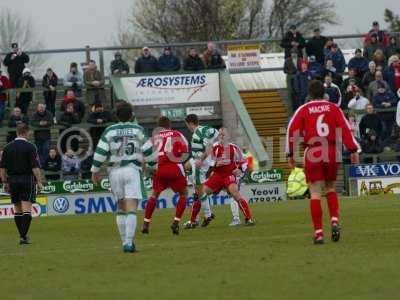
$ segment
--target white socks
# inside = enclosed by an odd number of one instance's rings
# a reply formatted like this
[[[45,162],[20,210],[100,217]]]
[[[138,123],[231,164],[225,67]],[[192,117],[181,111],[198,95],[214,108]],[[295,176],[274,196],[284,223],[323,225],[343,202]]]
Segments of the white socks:
[[[230,200],[231,200],[230,202],[230,206],[234,221],[235,220],[240,220],[239,211],[239,206],[237,202],[231,197]]]
[[[116,221],[121,240],[123,244],[125,243],[126,235],[126,218],[127,216],[125,212],[123,212],[119,211],[118,213],[117,211]]]
[[[137,219],[136,212],[128,212],[126,216],[125,240],[124,244],[131,246],[135,235],[137,223]]]
[[[211,210],[209,197],[207,197],[202,203],[203,211],[204,209],[204,214],[206,218],[210,217],[212,213]]]

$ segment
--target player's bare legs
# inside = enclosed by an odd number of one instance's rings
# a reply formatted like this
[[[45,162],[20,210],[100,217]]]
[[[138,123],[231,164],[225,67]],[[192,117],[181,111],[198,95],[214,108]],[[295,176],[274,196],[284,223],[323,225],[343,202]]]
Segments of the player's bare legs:
[[[138,203],[138,199],[119,199],[118,202],[118,208],[116,220],[121,239],[123,246],[124,252],[135,252],[136,250],[133,240],[134,239],[137,223],[137,218],[136,214]]]
[[[147,234],[149,233],[149,229],[152,216],[156,206],[157,200],[158,198],[160,193],[156,192],[153,189],[151,197],[148,199],[145,210],[145,214],[144,219],[142,231],[143,234]]]
[[[238,204],[240,209],[242,212],[245,218],[245,224],[248,225],[254,225],[254,221],[252,217],[252,213],[248,204],[246,200],[244,199],[239,191],[237,184],[230,184],[228,187],[228,191],[229,193]]]
[[[339,203],[338,198],[335,187],[336,187],[336,181],[326,181],[325,186],[326,195],[330,216],[331,228],[332,234],[331,239],[335,242],[339,241],[340,237],[339,215]]]
[[[309,183],[310,194],[311,194],[310,201],[310,210],[314,228],[314,244],[323,244],[324,242],[323,236],[322,221],[323,211],[322,213],[321,200],[322,190],[324,186],[324,181],[318,181]]]
[[[188,191],[186,187],[185,189],[179,192],[179,199],[176,206],[176,210],[174,220],[171,226],[171,231],[172,229],[173,234],[178,235],[179,233],[179,224],[180,222],[186,207]]]

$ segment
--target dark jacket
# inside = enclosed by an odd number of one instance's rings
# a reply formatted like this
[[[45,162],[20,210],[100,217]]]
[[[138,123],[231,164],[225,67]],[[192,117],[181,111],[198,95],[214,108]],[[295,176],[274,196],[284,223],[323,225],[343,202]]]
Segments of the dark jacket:
[[[371,61],[372,59],[373,61],[373,56],[376,50],[378,49],[382,49],[381,44],[380,46],[379,42],[374,42],[376,43],[371,43],[366,46],[365,45],[364,52],[364,56]]]
[[[147,57],[146,57],[142,55],[140,58],[138,58],[135,64],[135,73],[148,73],[157,72],[158,70],[158,62],[156,58],[154,56],[150,55]]]
[[[391,44],[387,47],[386,47],[384,52],[387,59],[391,57],[393,55],[400,55],[400,46],[399,46],[395,44]],[[400,56],[399,57],[400,59]]]
[[[329,96],[329,101],[338,105],[339,107],[341,104],[341,98],[342,98],[340,90],[337,85],[330,85],[329,87],[325,85],[325,91]]]
[[[112,118],[111,117],[111,113],[107,111],[102,111],[104,112],[92,112],[89,116],[87,122],[90,123],[97,125],[98,125],[97,120],[102,118],[103,122],[102,124],[106,123],[111,122]]]
[[[72,101],[65,101],[65,100],[61,103],[60,110],[61,112],[65,112],[66,108],[69,103],[73,103],[74,107],[74,111],[78,114],[79,120],[79,122],[84,118],[85,114],[85,105],[79,100],[76,99]]]
[[[368,66],[369,62],[367,58],[363,57],[357,58],[358,57],[354,57],[350,59],[348,64],[348,68],[351,69],[351,68],[356,70],[356,73],[358,77],[362,78],[363,74],[369,70]]]
[[[158,60],[158,67],[160,71],[177,71],[181,68],[181,64],[179,59],[174,55],[173,54],[167,55],[164,54],[160,56]]]
[[[127,72],[125,73],[128,74],[130,70],[129,65],[122,59],[116,59],[111,62],[110,69],[112,74],[122,74],[123,72]]]
[[[323,79],[324,69],[322,65],[318,62],[310,62],[308,66],[308,71],[310,72],[312,79],[316,79],[321,80]]]
[[[57,172],[61,170],[61,157],[57,155],[54,159],[47,157],[44,163],[43,168],[44,170],[53,172]]]
[[[391,91],[387,91],[383,93],[376,93],[373,98],[373,103],[374,107],[379,108],[387,108],[382,105],[382,103],[387,102],[391,104],[391,108],[396,107],[397,103],[397,99],[395,94]],[[379,115],[380,115],[382,119],[388,119],[388,120],[392,119],[395,114],[395,112],[380,112]]]
[[[381,136],[381,135],[383,131],[383,127],[381,118],[376,114],[375,113],[373,114],[367,114],[363,116],[360,122],[359,127],[360,131],[360,135],[362,138],[366,138],[368,134],[372,129],[376,132],[377,136]]]
[[[369,137],[369,136],[364,139],[363,139],[361,144],[363,153],[372,154],[378,154],[383,152],[383,145],[381,141],[380,141],[378,137],[373,141],[372,141]]]
[[[12,114],[9,118],[8,127],[12,128],[16,128],[18,124],[22,123],[29,124],[29,120],[28,117],[24,116],[20,115],[22,116],[17,117],[13,115]]]
[[[30,75],[25,75],[19,79],[18,86],[18,88],[34,88],[36,85],[34,77]],[[19,95],[19,101],[28,102],[32,101],[33,96],[33,92],[21,92]]]
[[[13,84],[13,85],[17,85],[19,80],[22,76],[23,69],[25,68],[25,64],[29,62],[30,58],[29,57],[26,53],[22,52],[19,56],[18,54],[13,60],[12,57],[13,53],[8,53],[4,59],[3,64],[8,67],[7,68],[10,78],[10,79]]]
[[[324,51],[324,47],[328,39],[324,36],[320,36],[319,38],[314,37],[309,40],[308,41],[306,45],[306,52],[308,56],[312,56],[313,54],[316,58],[316,61],[322,65],[324,65],[325,59]]]
[[[32,126],[41,128],[40,130],[36,129],[35,129],[34,133],[35,141],[43,141],[50,140],[51,138],[50,127],[51,127],[53,123],[53,119],[52,114],[48,111],[43,112],[45,113],[40,113],[37,111],[33,114],[31,122]],[[48,123],[45,125],[40,125],[41,120],[42,121],[46,121]]]
[[[85,71],[83,79],[84,79],[85,85],[87,89],[96,90],[105,88],[104,87],[104,78],[100,71],[96,69],[94,70],[89,70],[89,69]],[[95,86],[91,83],[94,81],[98,81],[102,84],[99,86]]]
[[[305,46],[305,41],[301,33],[297,32],[296,31],[296,35],[295,35],[290,31],[285,34],[285,35],[281,42],[280,46],[285,49],[285,58],[291,57],[290,56],[291,51],[294,47],[290,44],[294,41],[299,43],[299,45],[297,48],[299,57],[302,57],[302,50]]]
[[[345,59],[340,49],[339,50],[338,48],[336,52],[330,51],[326,54],[326,60],[330,59],[333,61],[333,65],[336,69],[337,73],[341,73],[340,74],[344,72],[346,65]]]
[[[297,74],[297,73],[299,69],[299,65],[300,59],[297,59],[297,63],[296,64],[294,63],[292,58],[290,57],[289,57],[285,59],[284,64],[284,73],[289,75],[293,75]]]
[[[343,82],[341,88],[342,93],[345,94],[347,92],[346,90],[350,83],[350,80],[354,80],[356,85],[358,88],[362,88],[362,84],[361,80],[357,77],[347,77]]]
[[[203,62],[201,58],[197,55],[194,57],[188,55],[184,61],[184,70],[192,71],[196,71],[203,70],[205,67]]]
[[[57,92],[55,91],[51,91],[49,88],[50,85],[54,87],[56,87],[58,84],[58,78],[56,74],[54,73],[52,77],[50,79],[49,77],[46,73],[44,76],[42,82],[42,86],[47,90],[43,92],[43,93],[45,97],[52,93],[54,94]]]
[[[393,93],[397,93],[397,91],[400,87],[400,86],[396,86],[396,77],[395,75],[396,73],[395,66],[392,64],[384,69],[383,74],[384,79],[389,85]],[[398,69],[397,72],[400,72],[400,66],[396,67]]]
[[[74,113],[63,112],[60,118],[59,123],[63,125],[68,126],[75,124],[79,124],[81,120],[80,119],[78,114],[74,112]]]
[[[312,79],[311,74],[307,71],[305,72],[300,72],[295,76],[294,83],[294,89],[296,93],[296,95],[301,104],[304,104],[308,94],[308,85],[311,79]]]
[[[364,75],[362,79],[362,84],[364,91],[364,92],[368,90],[369,84],[375,80],[375,73],[372,73],[368,70]]]
[[[226,68],[225,62],[220,54],[217,50],[215,50],[211,52],[208,50],[207,49],[204,53],[203,58],[204,56],[204,63],[206,68],[209,69],[222,69]]]

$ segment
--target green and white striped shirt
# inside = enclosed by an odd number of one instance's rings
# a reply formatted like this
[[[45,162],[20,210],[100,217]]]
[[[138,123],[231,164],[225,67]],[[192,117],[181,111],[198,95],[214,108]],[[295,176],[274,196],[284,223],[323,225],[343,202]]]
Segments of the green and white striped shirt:
[[[139,169],[142,167],[142,162],[145,162],[152,166],[156,164],[156,157],[151,140],[145,136],[143,127],[129,121],[124,123],[120,122],[106,128],[103,133],[96,148],[91,169],[92,172],[98,172],[102,164],[108,159],[108,168],[116,168],[131,165]]]
[[[206,150],[207,148],[211,146],[217,141],[218,137],[218,130],[212,127],[206,126],[198,126],[194,132],[192,136],[191,146],[192,156],[194,158],[200,158]]]

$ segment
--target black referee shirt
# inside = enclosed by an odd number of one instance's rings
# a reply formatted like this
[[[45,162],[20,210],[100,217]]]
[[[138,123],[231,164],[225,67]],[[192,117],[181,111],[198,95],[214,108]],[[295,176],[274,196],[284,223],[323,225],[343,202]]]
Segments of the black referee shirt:
[[[9,177],[16,176],[29,176],[33,175],[32,170],[34,168],[38,168],[40,167],[37,150],[36,146],[23,138],[16,138],[15,140],[9,143],[4,147],[3,152],[2,159],[1,157],[0,167],[6,169]]]

